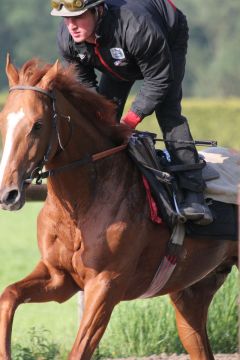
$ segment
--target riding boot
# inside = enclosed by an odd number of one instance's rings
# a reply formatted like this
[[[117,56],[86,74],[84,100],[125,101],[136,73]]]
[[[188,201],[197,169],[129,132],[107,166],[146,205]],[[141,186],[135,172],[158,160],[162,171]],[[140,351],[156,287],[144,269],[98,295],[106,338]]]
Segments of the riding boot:
[[[206,225],[212,223],[213,219],[211,212],[209,208],[205,202],[205,200],[202,192],[195,192],[188,190],[185,189],[184,195],[184,199],[181,205],[180,206],[180,210],[187,220],[191,220],[200,225]]]

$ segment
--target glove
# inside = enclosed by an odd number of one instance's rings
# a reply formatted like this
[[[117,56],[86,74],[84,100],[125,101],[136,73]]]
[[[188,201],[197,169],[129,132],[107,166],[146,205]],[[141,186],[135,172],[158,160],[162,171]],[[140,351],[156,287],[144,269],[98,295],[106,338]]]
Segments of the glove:
[[[137,125],[141,122],[142,118],[132,111],[130,109],[125,116],[121,119],[121,123],[126,125],[132,129],[135,129]]]

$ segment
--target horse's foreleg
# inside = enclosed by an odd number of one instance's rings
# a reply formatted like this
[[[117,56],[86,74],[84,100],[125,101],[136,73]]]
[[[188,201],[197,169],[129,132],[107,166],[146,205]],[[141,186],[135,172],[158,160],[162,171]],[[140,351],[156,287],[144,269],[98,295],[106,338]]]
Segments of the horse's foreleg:
[[[79,290],[71,278],[67,275],[54,269],[50,269],[42,262],[39,263],[33,272],[29,276],[18,282],[7,287],[3,292],[0,298],[0,360],[10,360],[10,348],[12,324],[14,315],[16,309],[21,303],[34,302],[43,302],[52,301],[63,302],[69,298]]]
[[[189,354],[191,360],[214,360],[207,333],[206,326],[208,310],[211,301],[215,293],[223,283],[226,277],[226,273],[218,272],[216,271],[208,276],[208,277],[193,285],[181,291],[170,294],[171,299],[175,308],[176,318],[179,336],[184,347]]]
[[[78,333],[78,334],[71,352],[69,356],[69,360],[85,360],[90,359],[100,340],[106,328],[110,318],[113,308],[120,300],[122,289],[121,285],[114,282],[103,275],[99,274],[95,279],[90,281],[84,288],[84,309],[80,327]]]

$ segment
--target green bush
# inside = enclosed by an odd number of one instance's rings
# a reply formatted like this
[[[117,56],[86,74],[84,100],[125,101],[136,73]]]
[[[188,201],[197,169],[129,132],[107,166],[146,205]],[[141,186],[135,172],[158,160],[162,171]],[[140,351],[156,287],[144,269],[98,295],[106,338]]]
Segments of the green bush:
[[[240,150],[240,142],[237,129],[239,128],[240,120],[240,103],[239,99],[185,99],[182,104],[183,114],[187,117],[192,135],[195,140],[217,140],[218,146],[234,148]],[[162,136],[155,116],[154,114],[142,121],[142,122],[138,127],[139,130],[148,130],[157,133],[161,138]],[[130,99],[126,108],[129,108],[131,102]],[[164,147],[163,142],[159,147]],[[202,151],[202,148],[198,149]]]
[[[0,93],[0,111],[3,106],[6,99],[7,94],[5,93]]]
[[[49,331],[43,328],[37,329],[34,327],[32,327],[29,332],[29,340],[25,346],[17,343],[13,346],[12,353],[12,359],[15,360],[53,360],[57,359],[59,354],[60,354],[59,349],[59,345],[52,341],[51,337],[49,337]]]

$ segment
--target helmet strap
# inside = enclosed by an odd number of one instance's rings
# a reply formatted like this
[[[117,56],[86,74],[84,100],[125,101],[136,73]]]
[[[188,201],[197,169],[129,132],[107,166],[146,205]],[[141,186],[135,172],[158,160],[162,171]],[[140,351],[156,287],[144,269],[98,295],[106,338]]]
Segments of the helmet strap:
[[[96,7],[95,7],[97,18],[98,23],[101,18],[102,18],[104,10],[104,6],[100,5]]]

